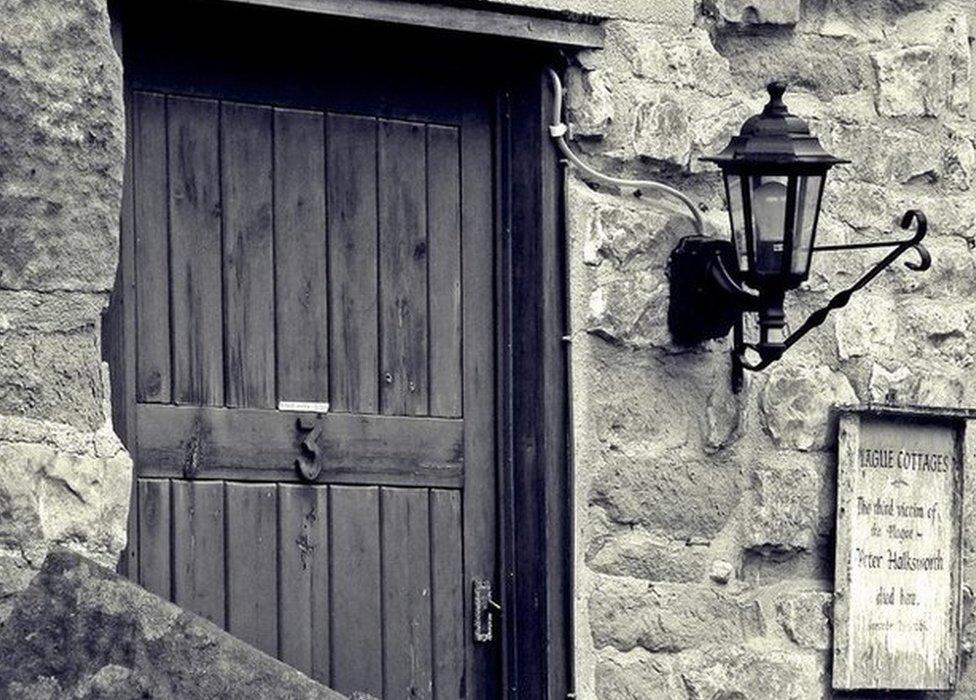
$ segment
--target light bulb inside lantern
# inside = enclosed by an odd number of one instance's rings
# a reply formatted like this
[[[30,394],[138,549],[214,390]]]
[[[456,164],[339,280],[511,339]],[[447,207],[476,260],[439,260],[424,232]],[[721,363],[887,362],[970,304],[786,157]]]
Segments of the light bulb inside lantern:
[[[784,230],[786,215],[787,188],[784,179],[773,180],[764,178],[765,182],[753,191],[753,205],[757,247],[756,254],[756,270],[761,273],[774,273],[782,270],[782,258],[784,247]]]

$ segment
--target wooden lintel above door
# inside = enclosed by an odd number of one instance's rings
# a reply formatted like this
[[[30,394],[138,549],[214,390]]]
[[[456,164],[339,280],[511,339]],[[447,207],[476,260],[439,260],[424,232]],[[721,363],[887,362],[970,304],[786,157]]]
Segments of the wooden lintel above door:
[[[310,13],[424,27],[475,34],[494,36],[583,49],[604,48],[604,31],[601,25],[555,18],[511,13],[502,11],[432,3],[405,2],[386,0],[224,0],[231,2],[287,9]]]

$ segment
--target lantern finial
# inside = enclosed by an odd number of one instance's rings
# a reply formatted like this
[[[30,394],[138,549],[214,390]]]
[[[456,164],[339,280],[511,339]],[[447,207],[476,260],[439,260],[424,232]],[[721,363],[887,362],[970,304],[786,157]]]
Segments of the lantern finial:
[[[782,99],[788,85],[782,81],[773,81],[767,84],[767,89],[770,99],[764,110],[764,115],[770,116],[777,115],[782,115],[788,113],[788,109]]]

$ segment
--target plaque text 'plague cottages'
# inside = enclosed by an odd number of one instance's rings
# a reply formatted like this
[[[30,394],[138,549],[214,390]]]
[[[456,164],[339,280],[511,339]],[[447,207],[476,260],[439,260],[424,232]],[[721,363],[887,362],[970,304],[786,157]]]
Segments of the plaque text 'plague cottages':
[[[925,414],[855,411],[841,416],[838,452],[838,483],[833,686],[842,689],[950,689],[956,682],[959,621],[962,421]]]

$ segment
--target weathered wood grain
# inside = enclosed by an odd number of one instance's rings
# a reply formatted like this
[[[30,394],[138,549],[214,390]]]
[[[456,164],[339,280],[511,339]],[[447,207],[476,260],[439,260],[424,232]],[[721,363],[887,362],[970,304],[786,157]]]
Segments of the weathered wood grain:
[[[326,230],[324,116],[317,112],[277,109],[274,114],[275,275],[278,400],[299,401],[329,401],[328,255]]]
[[[275,484],[249,484],[229,482],[225,485],[227,556],[227,630],[236,636],[272,656],[278,655],[278,624],[277,493]]]
[[[378,413],[378,333],[377,268],[376,119],[329,114],[327,122],[327,166],[330,278],[330,337],[331,349],[330,382],[332,410],[337,412]]]
[[[465,591],[463,569],[461,497],[457,491],[431,489],[430,497],[431,596],[434,697],[440,700],[453,700],[464,695],[465,628],[464,603]]]
[[[332,627],[336,635],[332,647],[332,687],[340,692],[349,693],[361,691],[383,698],[382,575],[381,562],[379,488],[332,486],[330,490],[330,516],[332,568]]]
[[[136,453],[141,473],[146,476],[193,476],[197,478],[231,478],[241,480],[298,480],[293,463],[299,454],[299,442],[306,436],[296,428],[297,414],[257,409],[228,409],[209,407],[167,407],[145,404],[138,407],[140,438]],[[392,481],[407,485],[461,486],[464,423],[455,419],[423,419],[408,417],[330,414],[322,422],[322,434],[318,441],[323,469],[322,482],[345,479],[354,483]]]
[[[215,101],[170,96],[167,101],[169,157],[172,318],[174,401],[179,404],[224,405],[221,235],[218,105]],[[156,321],[146,318],[143,323]]]
[[[497,379],[494,359],[495,325],[484,321],[494,317],[495,298],[494,293],[495,254],[494,243],[494,169],[485,166],[492,159],[492,138],[487,116],[473,109],[465,118],[461,134],[462,191],[463,405],[465,442],[464,449],[466,467],[462,504],[464,516],[463,541],[466,585],[475,579],[495,580],[498,522],[495,498],[485,499],[482,494],[495,492],[499,489],[495,448],[496,428],[495,388]],[[492,697],[497,668],[496,658],[487,646],[468,643],[465,647],[466,678],[482,679],[476,687],[488,697]],[[464,594],[465,620],[472,620],[470,593]]]
[[[430,331],[429,354],[430,388],[430,415],[458,418],[462,410],[461,329],[462,301],[461,296],[461,226],[460,149],[458,129],[453,127],[429,126],[427,130],[427,178],[429,259],[429,317]]]
[[[138,549],[138,581],[145,589],[169,601],[172,594],[171,549],[171,515],[170,482],[165,479],[137,479],[138,521],[138,535],[141,545]]]
[[[168,403],[171,397],[171,353],[169,298],[170,273],[169,260],[168,165],[166,99],[164,95],[134,91],[132,95],[132,119],[134,132],[131,136],[133,168],[130,180],[134,188],[133,199],[135,230],[134,248],[136,285],[135,297],[136,317],[142,321],[136,324],[136,381],[135,392],[137,401]]]
[[[426,489],[383,488],[381,492],[383,547],[383,616],[384,696],[426,699],[432,698],[431,580],[430,540],[428,494]]]
[[[425,132],[422,124],[381,119],[378,142],[379,259],[380,347],[380,409],[386,415],[427,415],[429,403],[428,353],[427,232]]]
[[[173,602],[182,607],[206,618],[221,627],[225,627],[225,569],[224,484],[220,482],[198,483],[174,480],[172,484],[173,578]]]
[[[330,650],[329,603],[328,488],[282,484],[278,486],[279,500],[279,554],[280,572],[279,623],[279,646],[281,659],[327,685],[330,678],[329,654]]]
[[[223,223],[223,275],[225,375],[226,406],[270,408],[275,406],[275,316],[272,237],[272,125],[270,108],[224,102],[221,106],[221,172]]]

